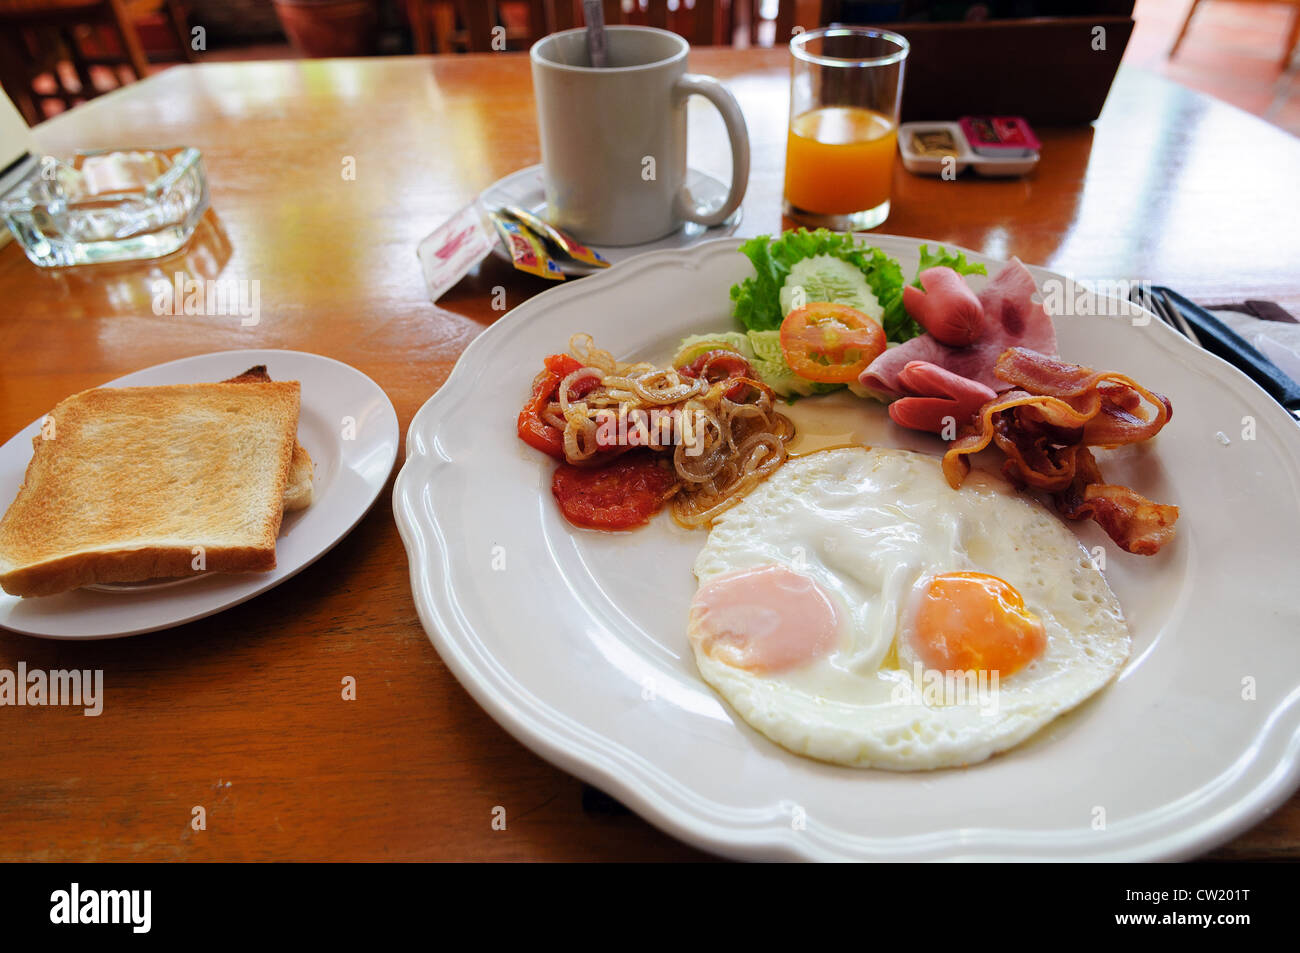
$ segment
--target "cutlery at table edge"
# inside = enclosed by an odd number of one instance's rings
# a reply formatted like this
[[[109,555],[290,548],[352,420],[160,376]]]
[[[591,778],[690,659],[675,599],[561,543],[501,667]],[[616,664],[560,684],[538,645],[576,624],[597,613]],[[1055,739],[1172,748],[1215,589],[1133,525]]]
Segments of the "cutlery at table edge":
[[[1137,290],[1131,297],[1134,302],[1150,311],[1198,346],[1219,357],[1241,370],[1300,422],[1300,385],[1255,348],[1211,313],[1168,287],[1155,286],[1147,290]]]

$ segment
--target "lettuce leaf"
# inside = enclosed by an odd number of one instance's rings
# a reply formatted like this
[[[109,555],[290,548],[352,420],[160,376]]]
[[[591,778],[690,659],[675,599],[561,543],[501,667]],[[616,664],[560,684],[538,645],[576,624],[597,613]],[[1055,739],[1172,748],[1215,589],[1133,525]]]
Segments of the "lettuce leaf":
[[[801,228],[785,232],[777,238],[765,235],[744,242],[739,249],[754,263],[755,275],[732,287],[730,292],[734,316],[746,330],[759,332],[779,329],[783,316],[780,300],[780,291],[794,264],[802,260],[820,255],[830,255],[850,263],[861,270],[883,310],[881,322],[889,342],[902,342],[922,333],[922,327],[907,313],[903,303],[904,276],[898,263],[882,251],[859,242],[851,235],[820,229],[813,231]],[[986,274],[985,266],[968,262],[964,253],[952,252],[940,245],[932,252],[927,244],[920,247],[920,262],[912,283],[919,287],[919,273],[931,267],[948,266],[963,275]]]
[[[968,262],[964,253],[958,252],[949,253],[943,246],[938,246],[934,252],[930,252],[928,245],[921,245],[920,250],[920,259],[914,284],[920,288],[919,277],[920,273],[932,267],[945,266],[953,269],[962,275],[976,274],[987,275],[986,266]]]
[[[780,301],[780,291],[795,262],[821,255],[829,255],[848,262],[861,270],[877,299],[886,310],[884,327],[888,338],[902,340],[891,334],[889,302],[898,300],[897,312],[902,313],[901,301],[904,279],[898,263],[878,249],[859,243],[852,235],[836,233],[825,229],[809,230],[802,228],[785,232],[775,239],[766,235],[746,241],[739,249],[754,263],[755,275],[730,288],[734,317],[749,331],[779,330],[783,317]],[[901,324],[896,316],[892,324]]]

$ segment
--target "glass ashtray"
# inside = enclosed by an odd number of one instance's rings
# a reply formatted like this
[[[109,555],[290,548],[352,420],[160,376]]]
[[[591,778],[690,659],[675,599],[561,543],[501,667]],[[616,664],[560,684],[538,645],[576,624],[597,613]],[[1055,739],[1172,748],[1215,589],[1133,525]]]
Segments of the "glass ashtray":
[[[210,202],[207,181],[200,151],[195,148],[82,151],[69,160],[44,157],[31,174],[0,201],[0,213],[31,261],[43,268],[159,258],[177,251],[189,240]]]

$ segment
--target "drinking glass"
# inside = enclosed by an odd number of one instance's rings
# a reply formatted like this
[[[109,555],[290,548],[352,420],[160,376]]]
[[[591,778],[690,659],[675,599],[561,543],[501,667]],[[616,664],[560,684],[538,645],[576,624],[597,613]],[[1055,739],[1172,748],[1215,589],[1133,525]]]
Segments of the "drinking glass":
[[[905,61],[910,47],[906,39],[896,33],[869,27],[827,27],[801,33],[792,40],[791,99],[783,209],[785,215],[803,224],[843,231],[870,229],[883,223],[889,214],[891,181],[897,140],[897,128]]]

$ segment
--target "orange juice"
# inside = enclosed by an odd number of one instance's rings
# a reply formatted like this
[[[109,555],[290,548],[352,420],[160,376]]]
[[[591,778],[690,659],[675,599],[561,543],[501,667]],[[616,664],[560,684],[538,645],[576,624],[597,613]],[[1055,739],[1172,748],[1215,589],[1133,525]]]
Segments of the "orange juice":
[[[810,110],[792,118],[789,129],[786,166],[785,197],[790,204],[804,211],[830,215],[848,214],[873,209],[889,199],[897,132],[894,121],[879,112],[861,107],[830,106]]]

